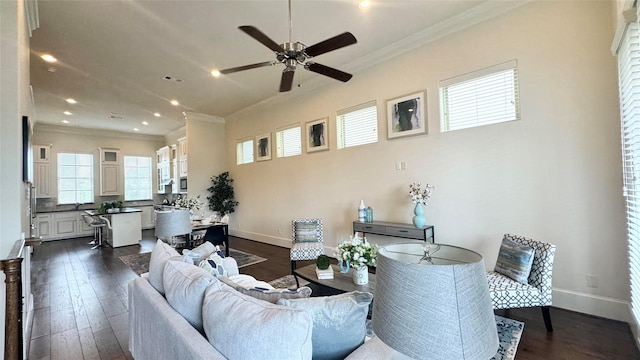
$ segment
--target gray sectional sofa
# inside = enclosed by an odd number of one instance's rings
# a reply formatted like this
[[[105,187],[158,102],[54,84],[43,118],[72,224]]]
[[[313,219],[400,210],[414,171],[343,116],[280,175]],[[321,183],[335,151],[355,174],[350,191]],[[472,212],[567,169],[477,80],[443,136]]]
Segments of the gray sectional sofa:
[[[180,257],[174,250],[159,241],[152,254],[149,275],[133,279],[129,285],[129,349],[136,360],[181,359],[243,359],[371,359],[372,351],[379,341],[369,341],[364,345],[366,330],[365,322],[372,294],[357,292],[325,297],[308,297],[309,291],[286,291],[255,289],[233,286],[232,276],[220,279],[197,265],[185,256]],[[255,291],[259,296],[251,296],[251,291]],[[263,301],[265,293],[270,297]]]

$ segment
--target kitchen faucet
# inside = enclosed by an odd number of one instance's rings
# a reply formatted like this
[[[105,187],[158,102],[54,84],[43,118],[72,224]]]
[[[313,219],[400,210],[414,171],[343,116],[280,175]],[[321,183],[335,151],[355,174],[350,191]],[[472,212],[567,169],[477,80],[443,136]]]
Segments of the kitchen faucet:
[[[85,205],[82,203],[75,203],[75,210],[79,210],[79,208],[81,205]]]

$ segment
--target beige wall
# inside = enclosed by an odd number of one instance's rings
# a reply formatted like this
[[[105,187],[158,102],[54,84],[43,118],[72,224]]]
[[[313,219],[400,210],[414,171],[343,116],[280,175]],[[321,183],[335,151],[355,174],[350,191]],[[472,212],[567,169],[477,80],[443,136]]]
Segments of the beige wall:
[[[94,193],[97,207],[103,201],[117,199],[124,200],[124,193],[120,196],[100,197],[100,155],[98,147],[119,149],[121,158],[128,155],[135,156],[148,156],[152,158],[153,172],[153,184],[156,184],[156,173],[155,169],[156,157],[156,150],[165,145],[164,138],[160,136],[148,136],[68,127],[64,127],[36,124],[34,134],[34,145],[52,145],[51,158],[51,190],[54,197],[49,201],[38,199],[38,211],[47,211],[42,207],[52,207],[57,205],[57,168],[57,153],[62,152],[69,152],[90,153],[94,154]],[[153,193],[155,195],[155,186]]]
[[[336,246],[340,236],[349,236],[360,198],[373,207],[375,220],[410,222],[412,206],[407,194],[409,184],[418,180],[436,185],[431,203],[426,208],[427,222],[435,225],[436,241],[470,248],[484,255],[487,268],[494,267],[502,233],[510,232],[557,244],[558,248],[554,270],[554,305],[627,321],[629,296],[621,168],[616,63],[609,50],[613,33],[611,2],[535,2],[360,72],[347,84],[334,83],[275,105],[268,104],[227,117],[227,159],[240,204],[230,223],[234,234],[275,244],[289,244],[292,218],[323,217],[326,245]],[[522,121],[444,133],[439,132],[438,81],[513,59],[518,60]],[[313,120],[330,116],[330,151],[236,166],[235,140],[273,131],[282,125]],[[371,100],[378,101],[379,143],[339,150],[335,149],[335,111]],[[427,91],[429,135],[387,140],[385,100],[420,90]],[[586,274],[598,276],[598,288],[586,287]],[[394,170],[397,161],[407,162],[407,171]]]
[[[208,208],[208,202],[207,198],[210,194],[207,190],[211,185],[211,177],[219,174],[225,170],[225,158],[226,154],[225,141],[225,123],[223,118],[200,114],[188,113],[187,117],[188,175],[188,197],[195,197],[200,196],[200,201],[205,204],[201,210],[206,215],[213,213]]]

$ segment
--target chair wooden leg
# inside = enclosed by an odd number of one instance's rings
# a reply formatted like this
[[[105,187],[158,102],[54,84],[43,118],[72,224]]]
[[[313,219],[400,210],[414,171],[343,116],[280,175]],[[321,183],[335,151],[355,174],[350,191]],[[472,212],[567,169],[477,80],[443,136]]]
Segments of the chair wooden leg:
[[[550,307],[548,306],[545,306],[541,307],[541,308],[545,325],[548,332],[553,332],[552,321],[551,323],[550,312]]]

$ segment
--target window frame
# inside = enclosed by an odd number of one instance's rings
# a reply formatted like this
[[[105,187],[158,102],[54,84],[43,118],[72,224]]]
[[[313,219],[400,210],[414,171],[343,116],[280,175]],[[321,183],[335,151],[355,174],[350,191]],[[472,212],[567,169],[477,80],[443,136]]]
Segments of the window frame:
[[[516,59],[441,81],[439,83],[440,123],[440,132],[448,132],[519,120],[521,120],[519,80],[517,60]],[[451,110],[452,99],[455,95],[455,109]],[[511,101],[512,105],[504,105]],[[467,102],[462,106],[463,100]]]
[[[276,140],[276,152],[278,158],[283,158],[295,156],[298,156],[302,154],[302,127],[300,123],[295,123],[277,129],[275,134]],[[295,143],[285,143],[285,136],[287,132],[296,129],[298,134],[292,134],[296,136]],[[294,147],[292,152],[288,149],[287,145]]]
[[[124,201],[137,201],[152,200],[153,198],[154,185],[153,180],[153,159],[151,156],[135,155],[123,155],[123,166],[124,188]],[[128,180],[127,171],[128,166],[127,163],[128,158],[135,158],[137,163],[139,159],[147,159],[149,172],[148,173],[148,189],[142,189],[144,190],[148,190],[148,196],[143,198],[128,198],[127,195],[127,178]],[[136,171],[139,172],[141,168],[145,167],[136,166]],[[133,179],[145,179],[145,177],[139,177],[137,176]]]
[[[95,184],[94,167],[95,161],[93,153],[73,152],[68,152],[62,151],[57,153],[56,161],[57,159],[57,205],[65,205],[83,203],[95,203]],[[69,191],[73,191],[75,200],[72,202],[62,202],[63,196],[61,196],[61,192],[67,192]],[[61,167],[74,166],[74,177],[62,177],[61,173],[65,173]],[[88,190],[78,190],[78,181],[89,179],[90,185]],[[63,190],[62,182],[73,179],[75,185],[73,190]],[[78,167],[86,167],[89,166],[90,170],[88,171],[89,177],[78,177]],[[65,164],[60,159],[67,155],[72,155],[75,157],[75,161],[73,165]],[[86,165],[78,164],[78,155],[90,160],[90,165]],[[82,199],[79,195],[80,192],[86,192],[90,192],[90,195],[88,199]]]
[[[240,165],[249,164],[255,162],[254,137],[246,137],[236,141],[236,165]],[[250,162],[245,153],[247,149],[251,149],[251,157]],[[250,142],[250,146],[246,145]]]
[[[336,114],[336,130],[337,148],[342,149],[359,146],[377,143],[379,140],[379,113],[376,99],[367,102],[337,111]],[[363,124],[368,128],[359,128],[357,132],[353,133],[346,133],[351,130],[347,126],[346,121],[354,119],[345,119],[345,116],[360,116],[355,114],[364,110],[374,110],[375,114],[372,118],[364,119],[370,122]],[[376,134],[367,136],[364,132],[372,131]],[[370,139],[357,141],[357,138]],[[368,126],[374,126],[374,128],[369,128]]]

